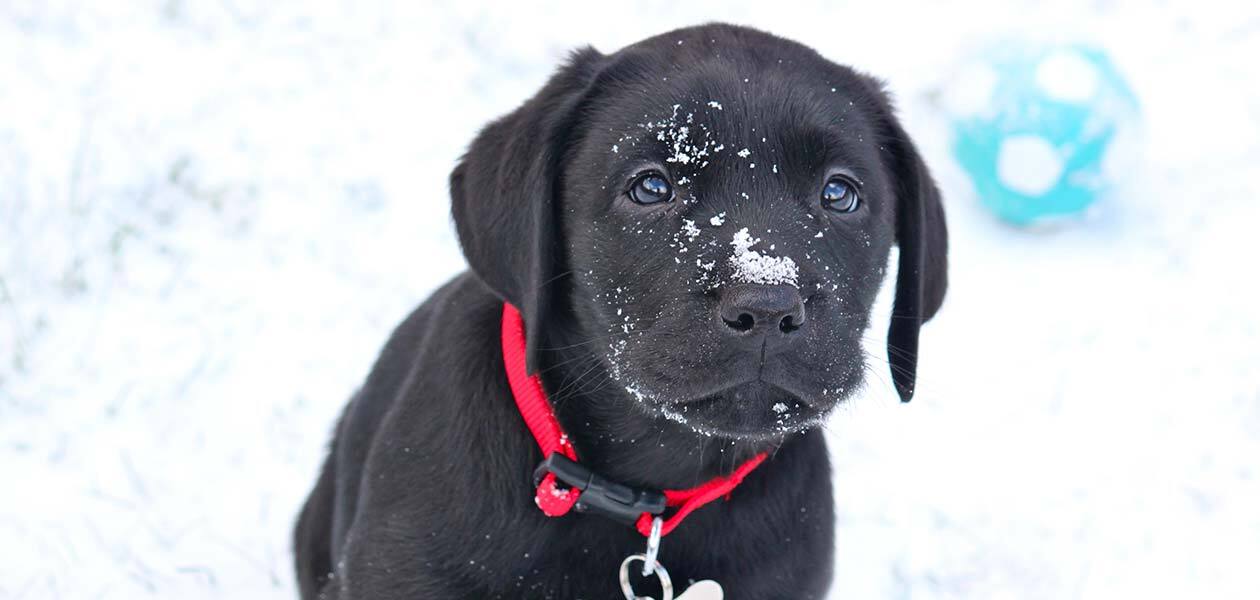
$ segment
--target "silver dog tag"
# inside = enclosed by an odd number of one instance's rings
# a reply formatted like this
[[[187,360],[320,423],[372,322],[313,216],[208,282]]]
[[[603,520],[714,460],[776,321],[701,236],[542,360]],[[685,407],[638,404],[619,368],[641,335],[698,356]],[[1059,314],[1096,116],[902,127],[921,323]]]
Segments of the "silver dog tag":
[[[704,580],[694,584],[683,593],[677,600],[723,600],[724,596],[723,590],[719,584],[711,580]]]

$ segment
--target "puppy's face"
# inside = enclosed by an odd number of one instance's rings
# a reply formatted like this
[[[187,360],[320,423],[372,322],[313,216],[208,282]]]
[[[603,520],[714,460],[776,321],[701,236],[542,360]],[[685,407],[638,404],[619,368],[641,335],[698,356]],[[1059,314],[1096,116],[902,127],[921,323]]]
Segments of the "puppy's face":
[[[590,104],[586,132],[565,164],[561,219],[574,286],[574,306],[582,331],[594,339],[610,374],[641,405],[707,434],[741,437],[769,436],[808,427],[861,385],[865,361],[861,342],[894,238],[895,197],[885,169],[865,90],[837,78],[803,77],[778,63],[759,67],[662,71],[669,77],[648,76],[615,85]]]
[[[866,357],[861,343],[893,243],[902,244],[895,315],[888,346],[896,383],[905,400],[911,395],[919,323],[934,313],[944,293],[944,227],[934,186],[875,82],[791,42],[746,29],[708,25],[655,37],[610,56],[583,52],[528,105],[484,131],[452,178],[456,221],[473,268],[511,302],[522,304],[533,337],[545,333],[552,286],[568,292],[564,327],[595,352],[607,372],[640,408],[685,424],[701,434],[764,440],[811,426],[862,385]],[[469,178],[501,182],[481,192],[501,202],[538,203],[531,193],[552,201],[525,218],[507,219],[498,233],[466,227],[461,214]],[[502,279],[496,263],[478,268],[481,253],[509,253],[505,260],[532,280]],[[523,181],[519,194],[502,184]],[[519,248],[495,248],[515,238]],[[523,154],[533,162],[517,166]]]

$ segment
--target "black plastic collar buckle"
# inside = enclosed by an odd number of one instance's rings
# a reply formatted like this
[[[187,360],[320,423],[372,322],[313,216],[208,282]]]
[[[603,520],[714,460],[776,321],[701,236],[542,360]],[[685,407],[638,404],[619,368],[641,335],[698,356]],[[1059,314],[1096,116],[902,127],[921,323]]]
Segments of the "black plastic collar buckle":
[[[581,491],[579,498],[574,507],[578,512],[598,514],[623,523],[633,525],[643,513],[658,515],[666,510],[666,500],[664,494],[653,490],[639,490],[604,478],[560,453],[553,453],[535,468],[534,477],[536,486],[548,472],[555,474],[556,478],[566,485]]]

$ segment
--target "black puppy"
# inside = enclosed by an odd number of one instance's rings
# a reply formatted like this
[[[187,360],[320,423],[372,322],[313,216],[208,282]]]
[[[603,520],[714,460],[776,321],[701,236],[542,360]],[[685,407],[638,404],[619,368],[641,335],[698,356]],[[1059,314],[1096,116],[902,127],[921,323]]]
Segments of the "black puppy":
[[[725,473],[763,450],[772,455],[727,497],[699,509],[664,540],[659,558],[677,581],[715,579],[733,599],[822,598],[832,570],[833,515],[828,456],[818,425],[831,409],[862,386],[866,360],[860,342],[894,242],[900,249],[887,361],[903,401],[913,394],[920,324],[937,312],[946,288],[946,227],[937,188],[897,119],[879,82],[824,59],[805,46],[748,28],[710,25],[671,32],[605,55],[589,48],[576,52],[531,101],[483,129],[450,177],[454,220],[471,269],[438,291],[399,326],[338,424],[329,458],[297,524],[296,559],[302,598],[357,599],[620,598],[616,572],[624,556],[644,550],[644,537],[631,526],[591,513],[548,518],[535,507],[533,472],[543,458],[512,397],[499,344],[503,301],[518,307],[526,325],[528,369],[537,373],[583,465],[606,478],[640,489],[687,488]]]

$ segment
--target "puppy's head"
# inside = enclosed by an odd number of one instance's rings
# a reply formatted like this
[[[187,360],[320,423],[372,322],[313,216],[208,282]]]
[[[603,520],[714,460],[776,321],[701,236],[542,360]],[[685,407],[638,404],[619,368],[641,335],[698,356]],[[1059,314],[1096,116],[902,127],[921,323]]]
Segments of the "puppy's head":
[[[531,371],[539,368],[542,343],[549,329],[563,328],[596,353],[610,377],[646,410],[685,423],[703,434],[766,439],[810,426],[861,385],[865,363],[861,342],[892,244],[900,245],[894,310],[888,338],[888,363],[903,401],[914,392],[919,326],[939,308],[946,288],[946,229],[937,190],[909,138],[898,124],[878,82],[826,60],[804,46],[750,29],[713,25],[662,34],[607,56],[590,49],[580,51],[523,107],[485,128],[451,176],[454,216],[466,257],[479,277],[525,315]]]

